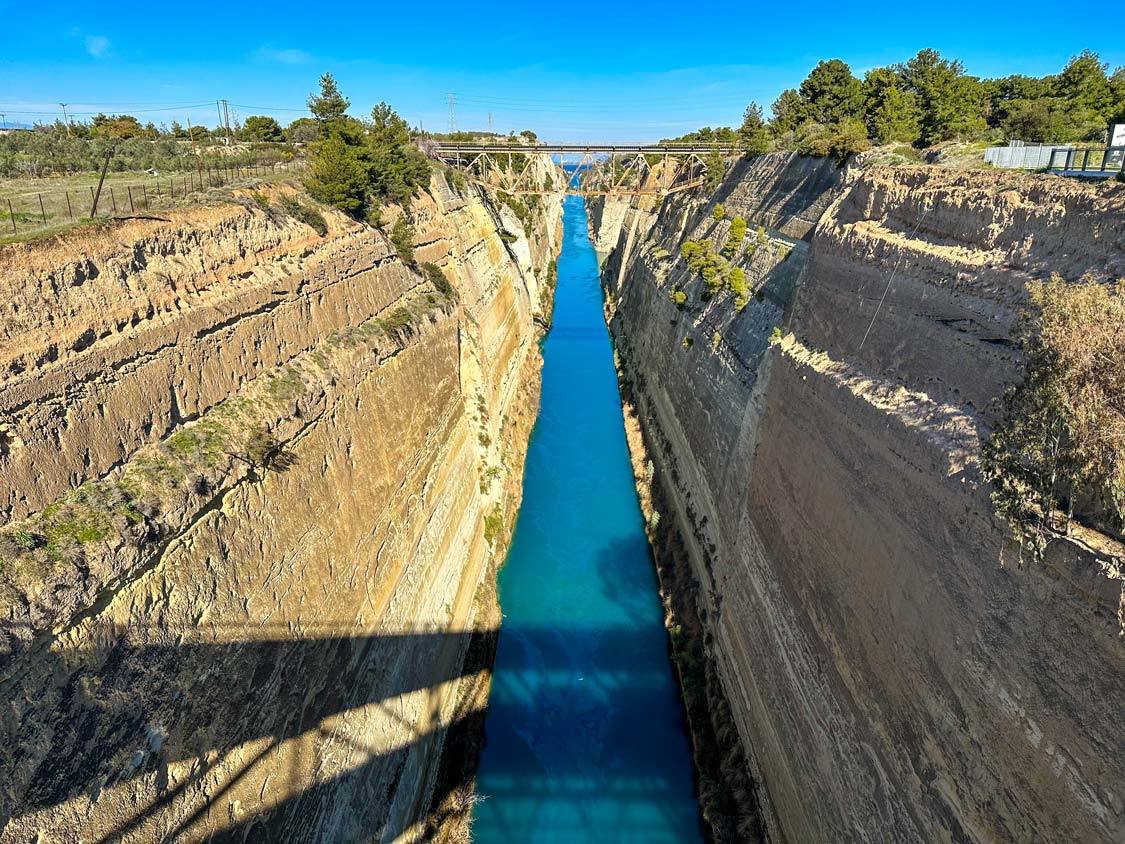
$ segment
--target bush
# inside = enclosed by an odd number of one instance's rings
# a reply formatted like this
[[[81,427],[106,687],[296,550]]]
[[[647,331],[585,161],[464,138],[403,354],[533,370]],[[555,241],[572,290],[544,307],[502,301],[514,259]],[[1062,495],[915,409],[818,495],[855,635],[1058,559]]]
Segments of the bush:
[[[1019,545],[1021,564],[1025,548],[1038,560],[1054,535],[1067,533],[1074,514],[1098,526],[1119,530],[1125,525],[1125,365],[1125,284],[1068,283],[1055,274],[1049,281],[1029,284],[1030,299],[1014,334],[1027,359],[1025,378],[1005,395],[1002,420],[982,450],[982,473],[993,486],[992,498],[998,512],[1007,521]]]
[[[406,264],[413,267],[415,263],[413,251],[413,231],[406,219],[404,212],[395,221],[390,236],[391,242],[401,260]]]
[[[744,271],[740,267],[735,267],[730,270],[727,281],[728,287],[735,298],[735,308],[740,311],[748,304],[749,298],[749,288],[747,284]]]
[[[309,205],[303,205],[295,199],[284,198],[281,202],[283,208],[290,216],[311,227],[322,237],[328,233],[328,225],[321,212]]]
[[[748,227],[747,221],[740,216],[736,216],[732,221],[727,241],[722,250],[722,254],[728,258],[732,257],[738,250],[746,234]]]
[[[712,218],[716,221],[720,221],[724,220],[726,215],[723,205],[717,203],[714,207],[712,213]]]
[[[437,291],[451,301],[456,301],[458,297],[455,289],[440,269],[434,264],[429,262],[421,263],[421,269],[426,276],[434,286]]]

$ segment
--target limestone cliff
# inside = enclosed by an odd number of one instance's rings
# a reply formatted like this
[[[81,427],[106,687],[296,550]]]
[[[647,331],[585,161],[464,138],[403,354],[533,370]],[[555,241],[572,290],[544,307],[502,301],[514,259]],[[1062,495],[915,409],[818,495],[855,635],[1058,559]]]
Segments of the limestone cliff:
[[[1008,336],[1029,280],[1054,273],[1093,284],[1125,277],[1125,187],[1084,185],[1056,178],[917,167],[836,169],[830,162],[771,155],[735,164],[715,196],[674,195],[655,208],[594,209],[617,229],[598,236],[616,243],[603,270],[610,322],[652,470],[657,546],[668,591],[690,594],[703,648],[716,677],[712,719],[721,735],[727,705],[755,787],[762,834],[774,841],[1120,841],[1125,834],[1125,742],[1119,721],[1125,692],[1121,547],[1092,533],[1053,543],[1044,562],[1019,568],[1000,562],[1005,533],[978,473],[980,445],[996,421],[995,399],[1021,374],[1022,361]],[[744,270],[753,294],[741,312],[726,292],[706,300],[702,283],[678,255],[687,239],[726,247],[736,214],[750,225],[729,261]],[[670,297],[677,288],[687,295],[681,308]]]
[[[6,702],[0,751],[0,841],[392,840],[416,838],[433,790],[445,734],[450,728],[478,606],[474,598],[492,557],[502,554],[520,493],[523,455],[538,401],[540,325],[550,315],[550,266],[561,236],[561,197],[546,199],[521,219],[474,188],[453,188],[440,172],[409,208],[416,264],[400,257],[382,232],[322,208],[327,230],[320,236],[294,204],[311,204],[284,185],[147,220],[88,230],[0,252],[0,525],[0,678]],[[555,179],[554,167],[542,160],[543,178]]]

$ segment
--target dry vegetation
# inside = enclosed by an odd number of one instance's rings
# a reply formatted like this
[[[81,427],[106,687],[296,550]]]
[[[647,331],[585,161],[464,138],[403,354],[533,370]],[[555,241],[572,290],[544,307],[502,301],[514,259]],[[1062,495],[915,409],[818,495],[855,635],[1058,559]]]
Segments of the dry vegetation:
[[[1004,418],[982,454],[985,477],[994,484],[993,498],[999,513],[1008,520],[1021,547],[1037,559],[1054,536],[1069,534],[1072,518],[1107,532],[1119,533],[1125,519],[1125,279],[1114,284],[1068,283],[1055,274],[1049,281],[1031,284],[1029,304],[1017,330],[1017,339],[1027,358],[1026,377],[1005,396]]]

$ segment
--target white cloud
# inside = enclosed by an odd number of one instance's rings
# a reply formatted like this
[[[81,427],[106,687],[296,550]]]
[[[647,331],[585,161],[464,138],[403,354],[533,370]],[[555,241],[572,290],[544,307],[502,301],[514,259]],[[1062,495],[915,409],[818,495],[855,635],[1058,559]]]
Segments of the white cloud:
[[[94,57],[100,57],[106,54],[110,46],[109,38],[103,36],[88,35],[84,39],[87,52]]]
[[[312,57],[308,52],[298,49],[280,49],[264,46],[258,49],[253,56],[260,61],[292,65],[306,64],[312,61]]]

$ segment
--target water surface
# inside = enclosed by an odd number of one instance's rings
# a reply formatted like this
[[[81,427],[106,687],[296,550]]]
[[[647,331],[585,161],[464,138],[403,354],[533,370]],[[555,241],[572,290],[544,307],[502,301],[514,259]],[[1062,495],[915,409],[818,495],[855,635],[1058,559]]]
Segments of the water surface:
[[[473,836],[477,844],[538,844],[599,842],[700,843],[698,807],[693,792],[691,760],[678,694],[669,660],[656,579],[650,559],[628,457],[610,342],[604,322],[596,258],[588,238],[584,200],[567,197],[553,326],[545,341],[542,404],[527,456],[524,497],[510,553],[499,580],[503,617],[477,787],[484,799],[475,806]]]

